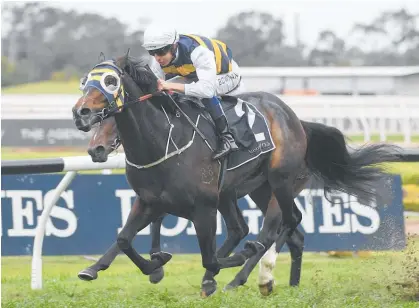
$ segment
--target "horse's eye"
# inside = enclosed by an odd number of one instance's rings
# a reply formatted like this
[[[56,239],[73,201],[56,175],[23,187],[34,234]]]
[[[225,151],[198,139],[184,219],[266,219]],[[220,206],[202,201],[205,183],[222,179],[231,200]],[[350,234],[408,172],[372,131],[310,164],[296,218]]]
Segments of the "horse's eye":
[[[106,73],[108,74],[104,74],[101,81],[102,86],[107,92],[112,94],[119,90],[120,86],[120,80],[119,76],[116,75],[116,73]]]
[[[118,81],[117,80],[114,76],[110,75],[109,75],[104,78],[104,82],[106,87],[113,85],[113,86],[117,86]]]

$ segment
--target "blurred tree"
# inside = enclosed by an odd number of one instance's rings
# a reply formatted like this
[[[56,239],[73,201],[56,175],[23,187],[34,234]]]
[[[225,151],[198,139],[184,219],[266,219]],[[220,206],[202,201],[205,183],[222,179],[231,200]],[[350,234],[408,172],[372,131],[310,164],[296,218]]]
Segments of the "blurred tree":
[[[229,18],[226,25],[217,32],[216,38],[226,42],[232,50],[234,59],[242,66],[253,66],[294,65],[297,63],[303,62],[303,58],[298,48],[289,47],[284,45],[283,23],[281,19],[277,19],[267,13],[252,11],[248,12],[241,12]]]
[[[382,13],[370,23],[366,24],[355,24],[353,28],[353,32],[363,34],[359,41],[359,45],[365,50],[365,63],[368,65],[419,65],[417,53],[419,50],[419,33],[418,22],[419,14],[413,14],[404,9],[394,11],[387,11]]]
[[[91,13],[80,13],[73,11],[65,11],[55,7],[49,6],[47,2],[7,2],[2,5],[2,86],[49,79],[53,76],[57,78],[73,78],[84,73],[97,63],[99,53],[103,52],[108,59],[124,54],[129,47],[133,56],[142,56],[146,54],[141,45],[145,26],[150,22],[148,18],[139,19],[135,28],[131,32],[123,21]],[[284,34],[284,25],[282,20],[267,13],[252,11],[241,12],[230,17],[225,26],[220,29],[215,37],[224,41],[231,47],[235,60],[242,66],[292,66],[315,65],[419,65],[419,39],[418,16],[403,9],[381,13],[369,23],[354,25],[352,34],[357,36],[354,44],[353,37],[339,38],[331,29],[320,32],[314,47],[308,48],[304,46],[297,34],[295,46],[287,45]]]
[[[308,57],[308,61],[309,65],[316,66],[346,65],[348,65],[348,62],[345,62],[344,55],[345,51],[345,41],[337,36],[333,31],[329,30],[325,30],[320,32],[318,38],[314,47],[310,52]]]
[[[78,13],[74,11],[64,11],[54,7],[50,7],[43,3],[30,2],[22,4],[6,4],[3,13],[5,27],[2,28],[2,56],[6,56],[9,62],[15,65],[15,70],[25,72],[18,78],[14,78],[18,75],[9,75],[10,79],[8,84],[50,79],[53,72],[65,72],[66,77],[69,73],[73,79],[76,72],[80,75],[91,68],[97,61],[99,53],[103,52],[106,57],[113,58],[125,53],[130,46],[132,55],[140,56],[146,51],[141,47],[143,31],[142,29],[135,29],[132,33],[128,33],[126,24],[114,18],[107,18],[97,14],[87,13]]]

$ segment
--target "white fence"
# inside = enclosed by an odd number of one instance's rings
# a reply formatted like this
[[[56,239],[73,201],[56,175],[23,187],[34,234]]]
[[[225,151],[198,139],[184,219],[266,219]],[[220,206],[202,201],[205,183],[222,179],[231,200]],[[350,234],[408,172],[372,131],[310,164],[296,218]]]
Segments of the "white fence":
[[[336,127],[348,135],[362,135],[365,142],[369,141],[373,135],[379,135],[381,141],[385,141],[388,135],[402,135],[405,144],[410,144],[414,135],[419,135],[419,96],[280,96],[295,112],[303,120],[319,122]],[[2,119],[72,119],[71,109],[79,97],[78,95],[2,95]]]
[[[82,156],[59,158],[55,159],[59,163],[56,165],[61,165],[61,170],[67,172],[55,190],[53,196],[47,204],[45,205],[37,226],[34,239],[33,250],[31,276],[31,289],[42,289],[43,274],[42,267],[42,250],[46,227],[47,222],[52,209],[61,195],[67,188],[75,177],[78,171],[89,170],[101,170],[106,168],[111,169],[118,169],[125,168],[125,154],[118,154],[118,155],[110,157],[108,161],[104,163],[92,163],[90,156]],[[39,164],[41,164],[43,160],[39,160]],[[23,168],[22,164],[16,164]]]

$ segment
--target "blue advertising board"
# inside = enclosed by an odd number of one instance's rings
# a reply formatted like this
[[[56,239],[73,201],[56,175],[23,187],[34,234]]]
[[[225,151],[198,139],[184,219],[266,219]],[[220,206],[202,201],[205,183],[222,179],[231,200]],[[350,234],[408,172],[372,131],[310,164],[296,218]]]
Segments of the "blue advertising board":
[[[373,203],[368,205],[360,204],[354,197],[338,192],[330,195],[331,203],[324,197],[323,190],[311,184],[309,188],[304,189],[295,200],[303,215],[301,229],[305,235],[305,251],[354,250],[399,250],[405,247],[405,240],[401,182],[400,176],[389,176],[392,188],[392,202],[386,205]],[[130,188],[124,175],[78,175],[62,195],[53,209],[47,225],[43,248],[43,255],[74,255],[103,254],[114,241],[127,217],[136,194]],[[35,229],[44,205],[52,196],[54,189],[62,178],[62,174],[45,175],[1,176],[1,217],[2,255],[28,255],[32,253]],[[193,224],[187,220],[168,215],[163,221],[161,245],[163,250],[174,253],[200,253]],[[263,219],[262,214],[249,197],[239,199],[239,205],[250,228],[250,233],[240,246],[247,240],[255,239],[262,225]],[[135,237],[134,246],[141,253],[148,253],[151,244],[150,227],[146,227]],[[226,230],[222,217],[218,214],[217,225],[217,247],[225,240]]]

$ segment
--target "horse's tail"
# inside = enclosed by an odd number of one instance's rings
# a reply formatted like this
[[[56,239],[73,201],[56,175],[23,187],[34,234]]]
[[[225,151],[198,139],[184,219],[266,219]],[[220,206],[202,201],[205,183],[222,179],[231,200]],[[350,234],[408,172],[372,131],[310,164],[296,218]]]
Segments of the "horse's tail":
[[[378,182],[386,176],[383,169],[372,165],[384,162],[401,160],[400,152],[401,148],[395,145],[377,144],[369,145],[353,151],[349,152],[342,132],[335,128],[321,124],[301,121],[307,137],[307,146],[306,161],[309,169],[315,177],[321,180],[325,188],[325,193],[331,190],[337,190],[345,192],[351,195],[356,196],[361,203],[366,204],[370,201],[375,200],[377,196],[376,190]]]

